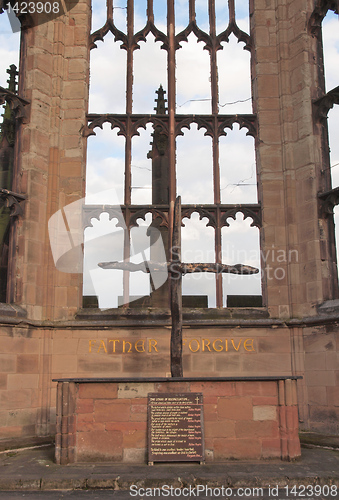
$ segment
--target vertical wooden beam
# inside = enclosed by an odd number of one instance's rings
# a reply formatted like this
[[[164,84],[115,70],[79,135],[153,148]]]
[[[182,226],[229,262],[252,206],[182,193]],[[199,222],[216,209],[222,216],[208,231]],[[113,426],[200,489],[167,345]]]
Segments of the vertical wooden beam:
[[[172,319],[171,342],[171,373],[172,377],[183,377],[182,356],[182,274],[179,268],[176,264],[180,264],[181,260],[181,199],[179,195],[175,202],[174,210],[173,233],[172,262],[172,269],[170,274],[171,288],[171,313]]]

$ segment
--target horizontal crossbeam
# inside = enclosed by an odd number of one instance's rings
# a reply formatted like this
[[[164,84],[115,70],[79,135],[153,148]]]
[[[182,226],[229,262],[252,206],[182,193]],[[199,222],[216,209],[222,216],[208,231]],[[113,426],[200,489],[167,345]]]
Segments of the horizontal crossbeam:
[[[177,262],[165,263],[161,263],[149,261],[140,263],[122,262],[115,261],[113,262],[106,262],[100,263],[97,265],[103,269],[115,269],[133,272],[140,271],[145,273],[156,272],[163,272],[167,270],[170,274],[184,274],[200,272],[212,272],[217,274],[221,273],[240,274],[244,275],[257,274],[260,269],[241,264],[228,265],[217,263],[183,263]]]

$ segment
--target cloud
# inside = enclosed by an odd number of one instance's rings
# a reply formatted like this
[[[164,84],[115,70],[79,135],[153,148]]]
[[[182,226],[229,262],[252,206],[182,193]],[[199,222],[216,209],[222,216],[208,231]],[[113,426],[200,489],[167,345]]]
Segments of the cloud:
[[[325,76],[326,84],[326,90],[328,91],[335,87],[337,87],[339,83],[338,73],[339,55],[339,47],[338,24],[338,15],[336,15],[330,10],[323,21],[322,26],[323,45],[324,55]]]
[[[126,51],[121,49],[121,42],[114,43],[112,34],[107,34],[104,42],[97,41],[98,48],[91,50],[90,103],[90,113],[126,113]],[[204,136],[205,129],[198,131],[194,123],[177,142],[178,191],[185,203],[213,203],[211,138]],[[236,125],[233,132],[227,130],[227,136],[220,139],[219,157],[221,178],[221,194],[223,203],[256,203],[256,186],[242,186],[256,182],[255,156],[252,138],[245,136],[246,130],[238,131]],[[177,51],[177,113],[210,113],[210,65],[208,52],[204,48],[203,42],[198,43],[194,35],[190,35],[188,43],[182,42],[182,48]],[[88,138],[87,185],[87,194],[93,194],[115,186],[119,194],[119,202],[123,203],[125,138],[117,136],[117,130],[111,130],[107,124],[103,131],[96,129],[97,136]],[[234,101],[247,99],[251,96],[250,55],[232,35],[228,44],[223,43],[223,49],[217,52],[219,92],[220,112],[226,114],[253,112],[251,100],[231,105]],[[134,52],[134,80],[133,113],[154,113],[155,91],[161,82],[167,91],[167,54],[150,33],[146,44],[140,41],[140,49]],[[150,147],[152,128],[149,124],[146,131],[140,129],[140,136],[132,139],[132,186],[145,189],[132,189],[132,203],[150,203],[151,161],[146,157]],[[257,265],[248,250],[258,247],[258,229],[248,228],[249,220],[243,221],[242,216],[223,230],[224,260],[245,248],[249,260],[243,264]],[[337,69],[339,57],[338,16],[329,13],[323,23],[327,91],[338,85]],[[203,256],[209,257],[214,248],[213,230],[205,226],[207,220],[199,221],[197,215],[193,215],[183,229],[183,251],[200,250]],[[0,85],[5,86],[8,76],[5,71],[10,64],[18,64],[19,33],[12,35],[6,13],[0,16],[0,58],[3,68],[0,74]],[[97,269],[98,282],[102,281],[101,304],[112,303],[112,299],[107,299],[107,295],[121,294],[121,272]],[[184,278],[184,294],[208,293],[210,305],[215,304],[215,288],[213,274],[199,278],[190,276]],[[229,293],[251,293],[260,290],[260,278],[256,277],[222,277]],[[336,137],[339,126],[339,112],[337,107],[329,113],[329,128],[331,147],[331,164],[339,162],[339,142]],[[188,23],[188,0],[176,0],[175,5],[177,32],[182,30]],[[126,32],[126,0],[114,0],[114,21],[118,29]],[[100,0],[93,0],[92,30],[99,29],[106,21],[106,8]],[[226,0],[216,0],[217,32],[224,31],[228,24],[228,10]],[[236,0],[236,15],[238,26],[248,33],[248,0]],[[207,14],[208,0],[196,0],[197,23],[201,29],[208,30]],[[146,22],[146,0],[139,0],[136,4],[134,23],[136,30],[143,28]],[[166,32],[166,21],[165,2],[156,0],[154,4],[155,20],[159,28]],[[136,294],[148,284],[142,280],[138,281],[136,272],[130,289]],[[114,283],[118,283],[116,292],[112,293],[103,277],[108,272]],[[333,185],[339,185],[339,166],[332,169]],[[98,203],[110,203],[109,198],[98,197]],[[115,279],[112,273],[118,273],[120,278]],[[193,99],[208,99],[201,102]]]
[[[196,125],[192,123],[190,130],[184,129],[184,136],[177,137],[177,187],[183,203],[213,203],[213,175],[212,142],[210,137],[204,136],[205,129],[198,131]],[[192,33],[176,53],[177,112],[183,114],[202,114],[211,112],[210,59],[203,42],[198,42]],[[114,44],[109,34],[104,44],[98,41],[98,48],[94,49],[91,64],[91,87],[90,112],[124,112],[125,95],[126,53],[120,49],[120,43]],[[226,203],[247,202],[250,188],[227,185],[238,184],[246,178],[256,183],[253,139],[245,136],[245,131],[238,132],[235,125],[235,131],[220,141],[221,186],[227,188],[221,193]],[[147,38],[147,43],[139,42],[140,50],[134,51],[133,113],[154,113],[156,90],[161,83],[167,91],[167,54],[150,34]],[[223,44],[224,50],[218,52],[220,104],[224,104],[251,97],[250,56],[233,36],[229,44]],[[138,188],[144,185],[146,189],[132,189],[132,203],[151,203],[151,161],[146,157],[150,147],[152,128],[149,124],[146,131],[140,129],[140,137],[132,138],[132,186]],[[199,221],[198,214],[193,214],[190,220],[186,220],[182,233],[183,257],[190,254],[193,260],[214,262],[214,229],[205,227],[207,220]],[[90,174],[88,184],[92,192],[100,185],[100,172],[95,172],[99,162],[107,184],[115,180],[110,170],[118,167],[119,179],[122,179],[121,156],[122,146],[116,149],[116,159],[114,150],[117,145],[116,139],[106,160],[101,156],[108,151],[103,142],[109,143],[112,132],[105,129],[104,134],[100,133],[101,144],[95,145],[96,138],[89,138],[89,154]],[[207,276],[188,276],[183,279],[183,294],[208,294],[210,307],[215,305],[215,276],[211,274]],[[178,0],[176,4],[176,16],[177,32],[182,30],[188,23],[187,0]],[[196,5],[197,23],[201,29],[208,29],[207,19],[208,5],[207,0],[197,0]],[[228,12],[223,1],[217,1],[217,20],[220,31],[226,29],[228,22]],[[139,2],[135,12],[135,30],[142,29],[146,22],[146,2]],[[220,111],[225,114],[246,112],[251,113],[251,101],[223,107]],[[164,23],[160,28],[166,33],[165,10],[155,1],[155,18]],[[113,14],[121,24],[118,28],[124,30],[123,23],[124,11],[118,10]],[[139,290],[137,281],[133,281],[130,292]],[[254,186],[252,193],[250,202],[256,202],[256,190]],[[100,160],[95,160],[96,148],[101,149]],[[104,18],[104,11],[94,17],[97,27],[99,17]],[[239,19],[239,24],[243,30],[247,22]],[[238,226],[233,231],[242,233]],[[108,74],[103,82],[102,73]],[[246,246],[246,234],[242,241]],[[192,256],[199,249],[199,255]]]

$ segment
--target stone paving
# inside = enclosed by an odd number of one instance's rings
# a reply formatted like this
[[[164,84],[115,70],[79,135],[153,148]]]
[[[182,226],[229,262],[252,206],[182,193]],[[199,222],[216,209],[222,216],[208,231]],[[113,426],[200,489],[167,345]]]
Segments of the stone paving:
[[[0,490],[36,490],[104,489],[127,491],[134,485],[138,488],[160,488],[165,485],[175,488],[193,488],[199,485],[211,488],[252,488],[257,487],[268,488],[274,486],[279,486],[281,493],[283,488],[296,486],[298,494],[302,485],[339,486],[339,451],[314,447],[302,449],[302,458],[294,462],[284,462],[279,460],[267,461],[231,461],[225,464],[213,464],[205,465],[181,463],[146,465],[126,465],[115,463],[80,463],[64,466],[54,464],[54,445],[47,445],[33,449],[14,450],[0,453]],[[335,497],[328,494],[327,498]],[[313,497],[319,498],[320,494]],[[311,497],[305,493],[305,497]]]

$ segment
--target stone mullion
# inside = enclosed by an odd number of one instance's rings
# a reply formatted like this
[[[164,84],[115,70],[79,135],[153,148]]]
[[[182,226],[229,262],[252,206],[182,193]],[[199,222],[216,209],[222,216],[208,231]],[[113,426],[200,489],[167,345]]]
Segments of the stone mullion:
[[[154,15],[153,4],[153,0],[147,0],[147,21],[153,23],[154,25]]]
[[[174,204],[176,196],[176,162],[175,157],[176,137],[175,133],[176,89],[175,73],[176,63],[176,57],[175,53],[176,49],[175,42],[175,17],[174,0],[167,0],[167,32],[169,44],[168,51],[168,104],[169,126],[169,140],[168,144],[169,160],[169,203],[170,207],[169,212],[169,247],[171,250],[172,242],[172,232],[174,212]]]
[[[107,18],[107,20],[111,18],[113,22],[113,0],[106,0]]]
[[[220,209],[219,206],[216,210],[216,220],[217,222],[215,230],[215,260],[217,264],[222,262],[221,254],[222,256],[222,244],[221,221],[221,216]],[[223,285],[222,287],[223,281],[222,274],[218,273],[216,275],[216,307],[223,307]]]
[[[132,180],[131,171],[132,149],[132,130],[131,117],[133,106],[133,48],[134,26],[134,0],[127,0],[127,37],[128,41],[127,54],[126,94],[126,111],[127,117],[125,151],[125,197],[124,202],[126,206],[125,218],[126,228],[124,231],[124,248],[123,253],[125,262],[130,260],[130,240],[129,217],[129,212],[128,208],[131,204],[131,186]],[[128,271],[123,271],[123,300],[125,305],[127,306],[129,302],[129,280],[130,276]]]
[[[339,103],[338,96],[338,87],[326,93],[325,84],[323,56],[323,46],[321,26],[314,33],[313,42],[317,60],[317,70],[318,84],[315,90],[318,98],[313,103],[313,113],[318,140],[321,145],[321,154],[317,159],[316,170],[318,173],[318,188],[319,192],[326,192],[332,189],[330,150],[328,124],[328,113],[335,103]],[[335,228],[334,217],[330,214],[320,220],[321,227],[320,240],[320,256],[323,261],[328,260],[330,280],[326,275],[323,279],[324,295],[324,299],[336,299],[339,297],[336,243],[335,236]],[[319,207],[319,215],[323,216],[321,207]]]

